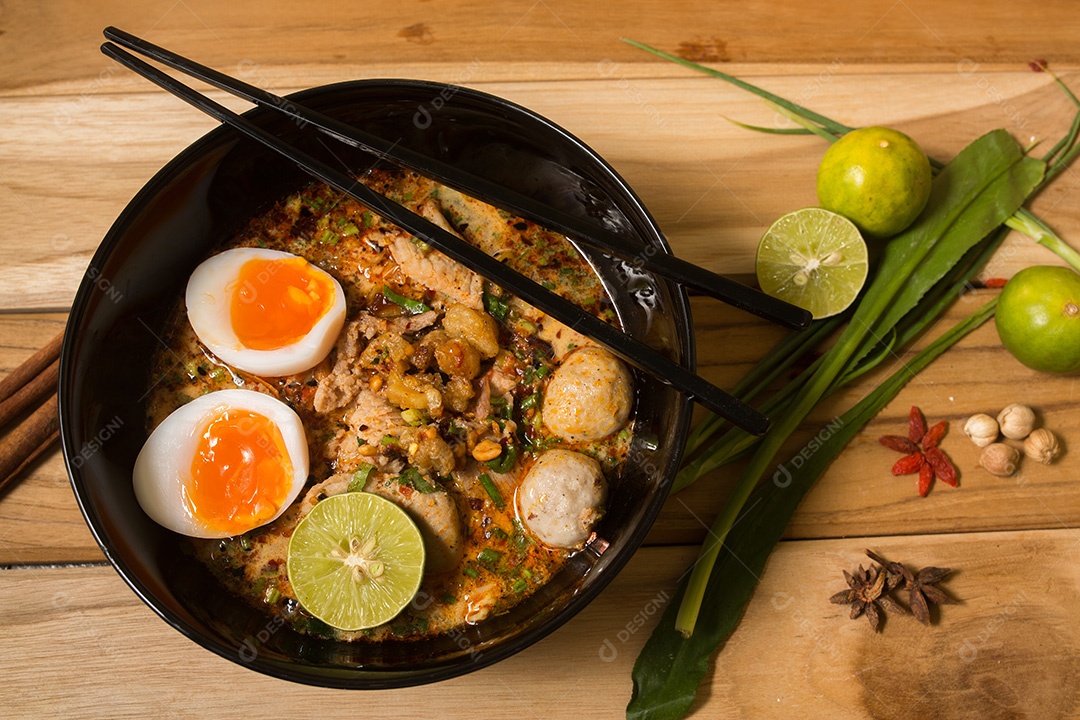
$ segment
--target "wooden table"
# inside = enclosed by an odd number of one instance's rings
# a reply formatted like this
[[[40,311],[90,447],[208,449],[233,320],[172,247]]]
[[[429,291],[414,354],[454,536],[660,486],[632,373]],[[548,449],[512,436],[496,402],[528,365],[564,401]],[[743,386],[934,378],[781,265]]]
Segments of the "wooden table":
[[[761,231],[782,212],[815,203],[813,176],[824,145],[814,138],[751,134],[723,118],[770,125],[774,114],[747,93],[648,56],[619,42],[623,35],[723,68],[852,125],[887,124],[902,129],[944,159],[984,131],[1003,126],[1024,142],[1058,138],[1074,112],[1047,75],[1029,72],[1027,61],[1042,56],[1080,91],[1080,14],[1069,0],[946,3],[939,0],[777,0],[725,3],[629,0],[609,6],[560,0],[292,4],[193,0],[5,3],[0,12],[0,368],[8,371],[59,331],[89,257],[122,207],[161,165],[214,124],[106,60],[97,50],[101,29],[111,23],[280,92],[358,77],[415,77],[454,82],[496,93],[545,114],[595,147],[634,185],[682,257],[746,278]],[[1033,405],[1070,448],[1080,441],[1077,380],[1029,372],[1000,348],[993,326],[984,326],[926,370],[856,438],[803,504],[774,555],[740,627],[718,659],[700,694],[697,717],[1059,718],[1080,716],[1080,489],[1072,451],[1053,467],[1027,463],[1013,479],[993,478],[976,467],[977,453],[958,430],[966,416],[1017,401]],[[59,454],[53,452],[0,500],[0,671],[3,717],[358,717],[620,717],[630,694],[630,668],[652,625],[738,473],[729,469],[670,499],[645,546],[601,598],[557,633],[504,663],[433,687],[355,694],[298,686],[257,675],[200,649],[153,616],[103,560],[74,503]],[[895,560],[960,568],[946,587],[964,603],[945,608],[931,629],[901,617],[876,636],[827,600],[868,545]],[[944,446],[962,468],[961,488],[938,487],[925,499],[887,471],[896,456],[875,442],[881,433],[898,432],[912,403],[953,424]],[[729,386],[781,335],[778,330],[710,301],[695,300],[702,373]],[[1070,170],[1036,201],[1033,209],[1064,236],[1080,244],[1080,175]],[[1022,237],[1012,237],[993,260],[989,275],[1005,277],[1029,264],[1057,264],[1056,257]],[[807,424],[806,434],[861,397],[893,368],[887,368],[837,396]],[[937,332],[990,296],[984,290],[957,303]]]

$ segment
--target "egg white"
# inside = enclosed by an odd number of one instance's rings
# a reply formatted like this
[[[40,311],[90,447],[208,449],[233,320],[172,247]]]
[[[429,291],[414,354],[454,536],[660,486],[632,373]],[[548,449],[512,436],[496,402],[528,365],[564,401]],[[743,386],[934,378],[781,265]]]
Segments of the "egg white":
[[[235,248],[211,257],[199,265],[189,278],[185,297],[188,319],[201,342],[223,361],[235,368],[261,376],[281,376],[302,372],[315,366],[330,353],[343,326],[346,312],[345,295],[338,281],[313,264],[311,270],[331,280],[335,291],[333,304],[305,336],[293,344],[273,350],[257,350],[245,346],[236,335],[231,322],[231,302],[241,267],[250,260],[259,259],[272,261],[298,257],[290,253],[262,248]]]
[[[185,487],[190,481],[191,467],[202,432],[208,423],[226,409],[245,410],[261,414],[271,420],[280,430],[293,470],[291,486],[284,502],[268,523],[280,516],[297,497],[305,485],[308,474],[308,447],[302,422],[295,412],[284,403],[268,395],[248,390],[222,390],[199,397],[171,413],[151,434],[138,455],[133,472],[133,481],[136,498],[143,509],[154,521],[172,531],[193,537],[208,538],[229,537],[230,533],[212,530],[190,512],[184,499]]]

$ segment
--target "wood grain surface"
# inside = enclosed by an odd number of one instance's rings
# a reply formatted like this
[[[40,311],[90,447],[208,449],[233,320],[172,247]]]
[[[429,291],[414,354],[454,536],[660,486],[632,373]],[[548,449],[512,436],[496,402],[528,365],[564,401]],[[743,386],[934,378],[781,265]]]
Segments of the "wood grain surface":
[[[1045,57],[1071,87],[1080,90],[1080,14],[1069,0],[1038,3],[901,0],[697,3],[686,0],[583,3],[558,0],[361,3],[210,2],[206,0],[54,0],[37,3],[0,3],[0,255],[0,372],[4,374],[59,332],[93,251],[128,201],[159,168],[216,124],[106,60],[98,51],[103,27],[113,24],[279,93],[363,77],[412,77],[458,83],[508,98],[547,116],[592,146],[636,189],[680,256],[750,282],[757,240],[777,215],[815,202],[814,175],[825,144],[818,138],[753,134],[728,120],[776,127],[785,121],[750,94],[637,51],[619,40],[628,36],[747,79],[850,125],[887,124],[911,134],[934,156],[945,160],[978,135],[1002,126],[1023,143],[1048,148],[1067,128],[1075,110],[1047,75],[1028,71],[1028,60]],[[849,446],[805,499],[768,567],[744,619],[707,676],[694,718],[1080,718],[1077,548],[1080,500],[1073,447],[1080,435],[1077,377],[1049,377],[1024,368],[1001,349],[992,324],[980,328],[919,375]],[[434,686],[361,694],[302,687],[260,676],[195,646],[152,614],[106,563],[79,513],[58,451],[35,462],[19,485],[0,495],[0,675],[6,682],[0,716],[16,718],[393,717],[619,718],[630,696],[630,667],[739,473],[735,463],[669,499],[643,548],[600,599],[551,637],[492,668]],[[912,565],[937,564],[960,569],[944,585],[962,604],[943,609],[930,629],[896,617],[877,635],[826,599],[844,585],[840,570],[865,562],[865,546]],[[965,418],[1012,402],[1030,403],[1065,442],[1065,456],[1051,467],[1026,462],[1013,478],[994,478],[977,466],[977,451],[959,432]],[[693,299],[701,374],[731,387],[783,332],[708,299]],[[911,404],[951,424],[944,446],[960,467],[960,488],[939,487],[919,499],[912,480],[889,475],[895,454],[876,443],[880,434],[901,432]],[[1065,238],[1080,246],[1080,174],[1071,169],[1033,202],[1032,210]],[[821,406],[784,451],[792,453],[910,357],[908,349]],[[1054,254],[1014,234],[991,261],[984,277],[1007,277],[1029,264],[1061,264]],[[918,348],[995,294],[967,292]],[[238,110],[245,104],[210,93]]]

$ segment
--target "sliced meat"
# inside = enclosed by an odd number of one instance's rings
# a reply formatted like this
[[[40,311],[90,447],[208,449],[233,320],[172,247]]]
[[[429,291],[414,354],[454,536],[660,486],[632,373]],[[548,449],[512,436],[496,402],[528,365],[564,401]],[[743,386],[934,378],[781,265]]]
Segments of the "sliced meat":
[[[426,553],[426,570],[433,573],[447,572],[457,566],[463,555],[465,542],[463,521],[456,502],[448,492],[440,490],[432,493],[423,493],[400,485],[392,478],[385,475],[371,478],[365,487],[365,491],[379,495],[399,505],[413,518],[420,530],[424,540]]]
[[[403,234],[387,235],[388,247],[395,261],[407,276],[424,287],[446,296],[457,302],[477,310],[482,310],[483,279],[478,275],[459,263],[434,250],[422,250],[410,236]]]

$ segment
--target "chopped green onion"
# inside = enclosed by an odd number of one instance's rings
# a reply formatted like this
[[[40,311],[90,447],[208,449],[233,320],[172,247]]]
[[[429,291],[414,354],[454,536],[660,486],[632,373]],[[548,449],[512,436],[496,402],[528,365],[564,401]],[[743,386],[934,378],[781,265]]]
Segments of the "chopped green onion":
[[[356,436],[357,444],[359,446],[363,446],[368,443],[367,442],[364,438],[360,436]]]
[[[540,396],[539,392],[534,392],[523,399],[520,404],[520,408],[523,410],[527,410],[539,404],[540,402]]]
[[[479,574],[475,568],[471,566],[466,566],[462,572],[467,576],[473,578],[477,578]]]
[[[414,315],[430,311],[430,307],[420,301],[405,297],[393,291],[388,286],[384,285],[382,291],[383,295],[392,302],[404,308],[410,313]]]
[[[346,491],[350,492],[359,492],[363,490],[372,472],[376,469],[374,465],[367,463],[361,463],[359,467],[355,472],[353,477],[350,481]]]
[[[384,435],[381,439],[380,444],[383,446],[396,445],[400,444],[399,443],[398,439],[390,435]]]
[[[446,593],[440,596],[440,600],[445,604],[453,604],[456,602],[456,598],[453,594]]]
[[[495,506],[500,510],[504,509],[505,503],[499,491],[491,477],[487,473],[479,474],[479,481]]]
[[[280,593],[277,587],[271,586],[266,589],[264,596],[264,601],[268,604],[273,604],[277,602],[280,597]]]
[[[336,233],[329,229],[325,229],[317,236],[317,241],[322,244],[336,245],[339,239]]]
[[[347,222],[341,229],[341,234],[346,237],[354,236],[359,234],[359,229],[355,223],[351,222]]]
[[[528,582],[524,578],[520,578],[514,582],[512,586],[512,591],[516,593],[521,593],[525,591],[528,586]]]
[[[245,535],[241,535],[239,539],[239,543],[242,550],[246,552],[252,550],[252,545],[251,541],[249,537]]]
[[[483,564],[488,565],[493,565],[498,563],[502,555],[502,553],[491,548],[485,548],[477,555],[477,560]]]
[[[509,305],[499,297],[491,293],[484,292],[483,295],[483,303],[486,311],[497,320],[501,322],[506,320],[510,309]]]
[[[509,472],[513,467],[516,461],[518,453],[515,444],[511,443],[506,446],[501,455],[491,460],[483,463],[496,472],[501,473]]]
[[[425,423],[425,415],[420,409],[410,408],[402,411],[401,416],[404,421],[411,426],[416,427]]]
[[[396,481],[401,485],[405,485],[425,494],[436,492],[438,488],[423,477],[417,468],[410,466],[403,471],[401,475],[397,476]]]
[[[365,228],[369,228],[373,227],[375,223],[373,214],[369,211],[364,211],[362,214],[362,221]]]

